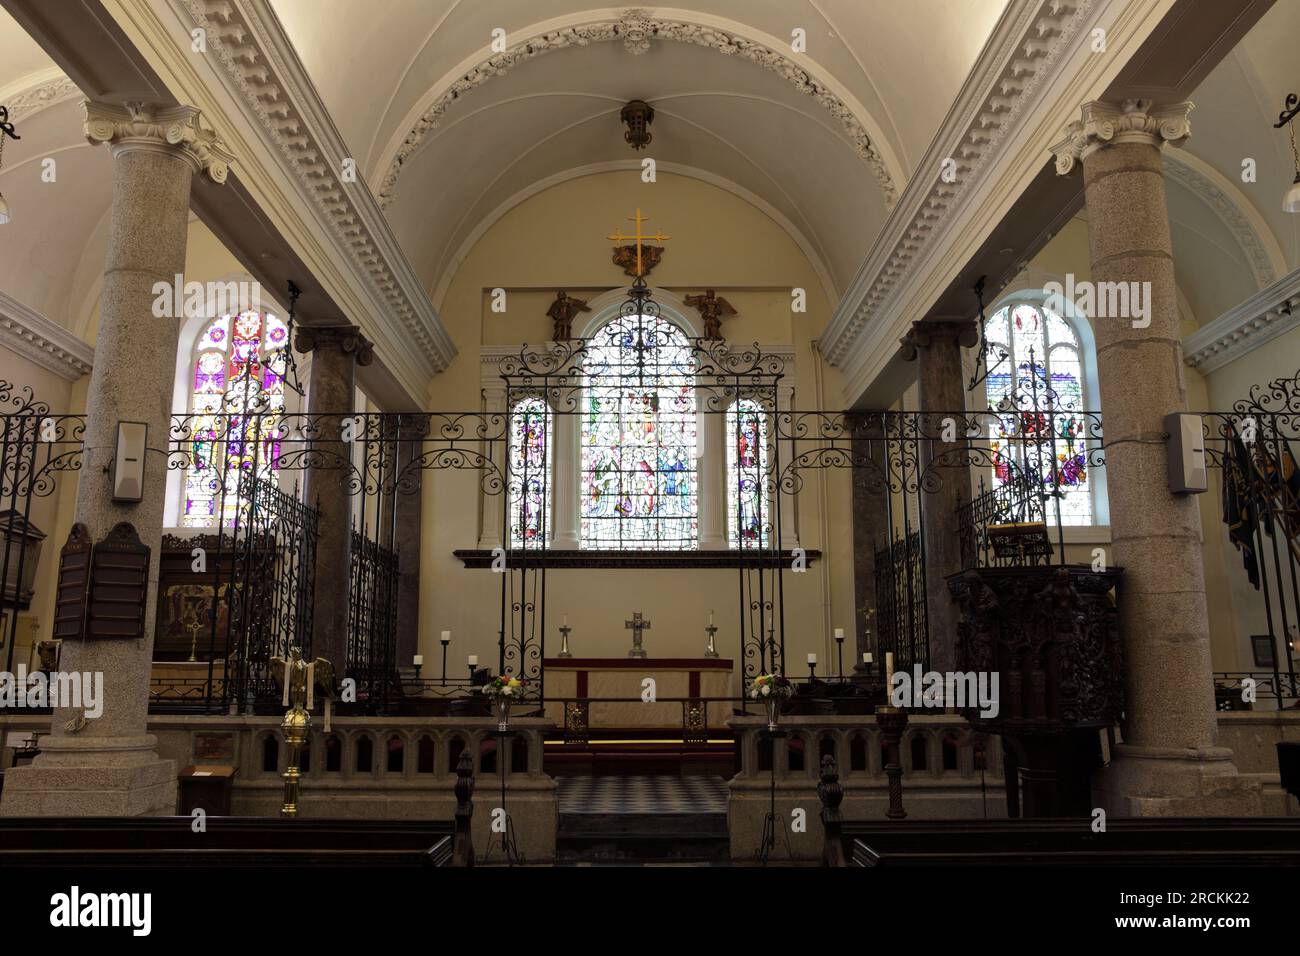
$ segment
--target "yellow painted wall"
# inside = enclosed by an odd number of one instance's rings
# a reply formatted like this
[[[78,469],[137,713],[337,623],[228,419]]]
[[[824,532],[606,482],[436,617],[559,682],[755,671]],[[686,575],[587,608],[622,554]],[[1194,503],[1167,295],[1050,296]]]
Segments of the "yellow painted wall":
[[[663,261],[650,276],[651,285],[684,294],[714,287],[741,311],[722,328],[732,343],[792,344],[795,348],[795,407],[835,407],[841,403],[839,373],[821,364],[812,346],[832,309],[809,262],[792,238],[764,213],[726,191],[698,180],[661,173],[656,184],[643,184],[636,172],[609,172],[565,182],[528,199],[491,227],[465,258],[444,299],[440,315],[460,352],[450,368],[433,380],[427,401],[431,410],[480,408],[480,347],[544,343],[552,332],[545,313],[558,288],[585,299],[630,281],[611,261],[609,236],[639,205],[651,219],[648,226],[671,235]],[[704,624],[711,608],[715,613],[722,656],[736,656],[739,590],[737,571],[548,571],[548,654],[558,649],[557,625],[566,613],[573,628],[572,649],[577,655],[624,656],[631,640],[623,622],[638,609],[654,622],[645,640],[651,656],[699,656],[705,648]],[[476,472],[425,471],[420,648],[427,662],[439,662],[438,633],[451,630],[453,674],[462,674],[468,653],[495,664],[501,600],[500,579],[488,570],[465,570],[451,551],[476,546],[479,530]],[[806,574],[787,574],[786,652],[792,673],[806,673],[806,653],[818,653],[822,674],[833,650],[830,630],[839,625],[852,633],[851,523],[847,472],[808,472],[798,503],[801,546],[827,552]],[[792,287],[807,289],[808,312],[796,315],[790,308]],[[507,312],[491,313],[489,290],[507,289]],[[783,521],[793,513],[786,498]],[[851,644],[844,664],[851,666]]]

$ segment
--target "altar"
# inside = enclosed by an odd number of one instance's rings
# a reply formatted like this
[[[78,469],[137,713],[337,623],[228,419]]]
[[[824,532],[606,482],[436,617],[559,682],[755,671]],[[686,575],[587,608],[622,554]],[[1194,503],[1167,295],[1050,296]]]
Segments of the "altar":
[[[714,658],[555,658],[544,659],[546,679],[545,717],[572,731],[584,727],[594,731],[663,731],[679,736],[685,727],[697,732],[707,729],[723,731],[735,705],[726,701],[704,704],[702,699],[735,697],[732,685],[733,660]],[[645,684],[646,677],[653,679],[653,701]]]

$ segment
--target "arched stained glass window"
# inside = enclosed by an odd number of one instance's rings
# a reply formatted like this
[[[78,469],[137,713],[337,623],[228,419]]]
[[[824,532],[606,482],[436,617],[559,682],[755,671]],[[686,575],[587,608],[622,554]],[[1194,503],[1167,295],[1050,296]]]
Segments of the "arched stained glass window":
[[[284,375],[288,333],[285,324],[269,313],[247,312],[213,319],[199,335],[194,355],[191,406],[192,461],[186,477],[182,527],[209,528],[217,526],[217,512],[225,490],[221,524],[233,525],[238,509],[238,478],[241,471],[257,467],[260,474],[270,474],[279,453],[278,424],[273,413],[284,411]]]
[[[551,508],[550,480],[552,457],[552,416],[548,405],[540,398],[527,398],[515,403],[511,410],[509,439],[509,522],[511,546],[517,548],[539,548],[544,545],[548,531]]]
[[[1048,492],[1046,520],[1055,521],[1058,507],[1062,525],[1085,525],[1093,523],[1093,501],[1087,468],[1086,423],[1080,413],[1086,410],[1082,354],[1077,334],[1067,321],[1051,311],[1028,303],[1003,307],[988,320],[984,333],[992,354],[985,388],[990,408],[999,412],[990,434],[995,488],[1017,482],[1027,493]],[[998,362],[993,358],[1005,350],[1007,357]]]
[[[678,327],[661,318],[647,315],[618,316],[602,327],[589,342],[583,365],[585,384],[581,422],[581,539],[583,548],[668,550],[696,548],[698,539],[698,507],[696,461],[697,432],[694,361],[690,341]]]
[[[762,404],[754,399],[739,399],[728,411],[726,419],[727,443],[727,484],[728,494],[725,504],[728,515],[728,541],[731,548],[763,548],[768,545],[771,535],[767,490],[768,446],[767,416]]]

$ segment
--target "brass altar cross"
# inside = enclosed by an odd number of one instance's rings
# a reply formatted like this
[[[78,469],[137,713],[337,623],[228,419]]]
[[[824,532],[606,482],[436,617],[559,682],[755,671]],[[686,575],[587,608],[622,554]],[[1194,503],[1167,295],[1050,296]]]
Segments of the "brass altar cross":
[[[627,217],[629,221],[634,221],[636,225],[635,235],[629,236],[625,235],[619,230],[606,238],[618,242],[625,242],[634,241],[636,254],[636,275],[640,278],[644,273],[642,259],[642,247],[644,242],[652,240],[657,242],[668,241],[671,237],[657,232],[652,235],[642,233],[642,224],[648,221],[649,217],[643,217],[639,206],[634,217]]]
[[[647,656],[642,646],[642,636],[643,630],[651,628],[651,622],[647,619],[643,619],[642,612],[634,612],[632,619],[625,622],[625,629],[633,630],[633,645],[627,656],[635,658],[643,658]]]

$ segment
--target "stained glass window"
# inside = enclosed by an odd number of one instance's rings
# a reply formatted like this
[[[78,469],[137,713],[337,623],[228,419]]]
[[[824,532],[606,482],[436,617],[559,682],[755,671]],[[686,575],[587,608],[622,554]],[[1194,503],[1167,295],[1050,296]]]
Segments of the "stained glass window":
[[[1062,525],[1085,525],[1093,523],[1092,489],[1088,483],[1085,410],[1084,376],[1079,338],[1067,321],[1050,311],[1027,303],[999,309],[988,321],[984,331],[991,352],[985,390],[990,407],[999,412],[990,430],[995,488],[1014,482],[1035,494],[1041,489],[1048,492],[1046,520],[1055,521],[1058,507]]]
[[[239,508],[237,489],[240,472],[256,467],[260,474],[271,474],[279,452],[277,412],[284,410],[284,371],[288,333],[285,324],[271,314],[249,312],[216,318],[201,331],[195,350],[191,404],[192,461],[185,482],[184,527],[214,528],[224,492],[221,524],[232,526]]]
[[[768,441],[767,416],[761,403],[752,399],[741,399],[732,405],[726,416],[727,444],[727,487],[728,539],[731,548],[762,548],[768,545],[771,534],[767,493]]]
[[[581,499],[581,539],[583,548],[667,550],[696,548],[698,539],[696,451],[697,433],[694,362],[690,341],[678,327],[656,316],[619,316],[602,327],[589,342],[583,365],[585,381],[581,419],[582,466]]]
[[[511,411],[510,423],[508,496],[510,539],[512,548],[539,548],[544,545],[548,529],[551,503],[550,482],[552,455],[552,416],[546,403],[541,398],[528,398],[515,403]]]

